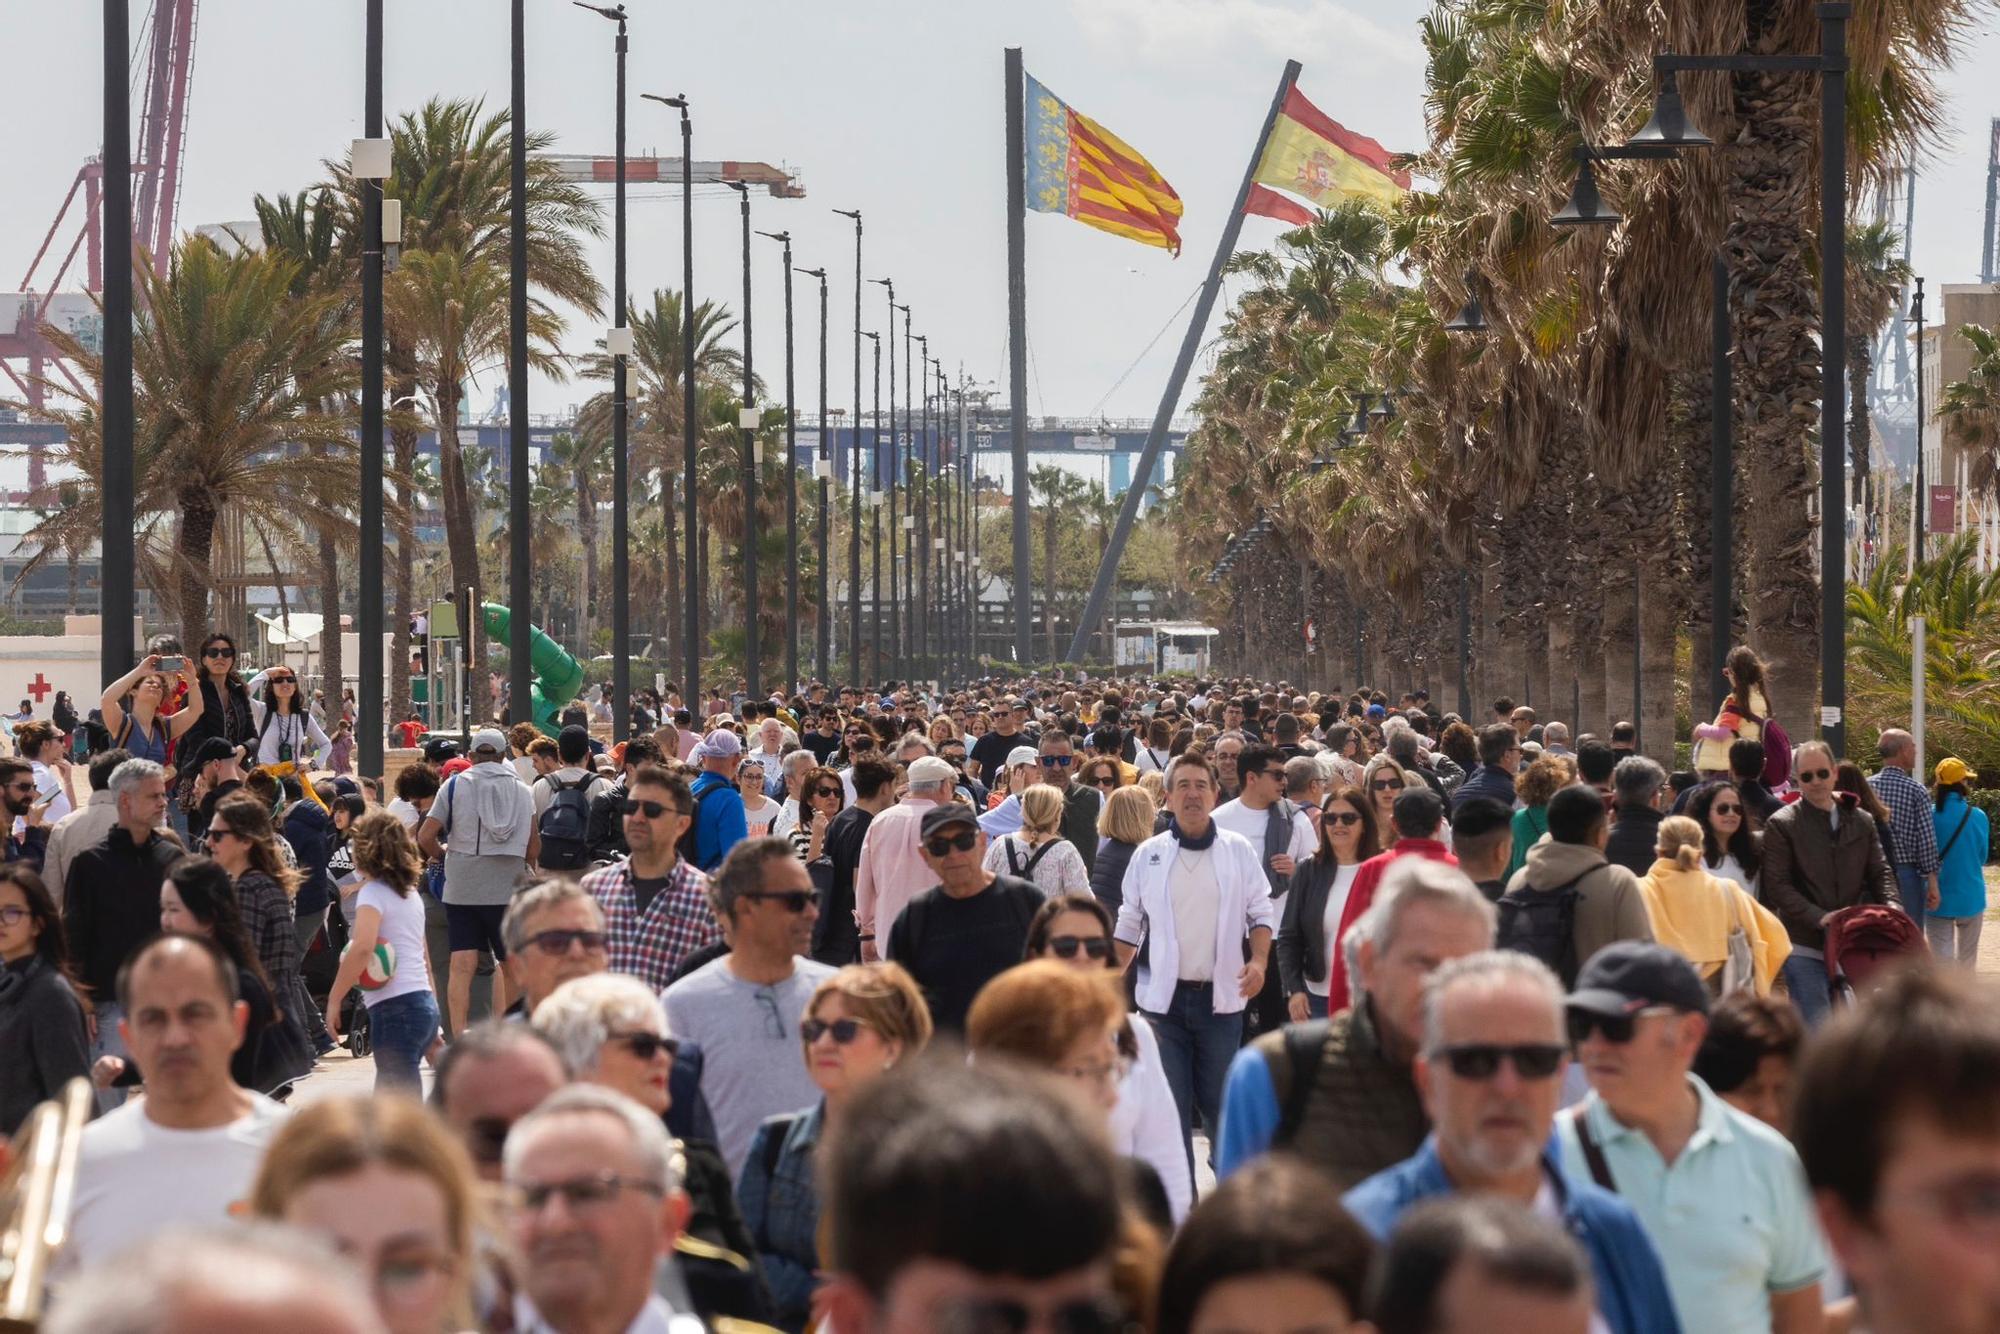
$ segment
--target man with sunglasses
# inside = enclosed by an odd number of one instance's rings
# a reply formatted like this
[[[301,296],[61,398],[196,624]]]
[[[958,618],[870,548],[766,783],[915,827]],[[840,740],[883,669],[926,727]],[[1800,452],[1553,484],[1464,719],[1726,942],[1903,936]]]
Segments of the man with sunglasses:
[[[812,1104],[819,1095],[800,1056],[796,1028],[815,987],[835,970],[806,957],[818,912],[811,880],[788,840],[763,836],[738,843],[711,881],[710,892],[718,916],[726,923],[730,951],[687,974],[662,992],[670,1031],[683,1040],[701,1044],[706,1056],[701,1085],[715,1122],[717,1144],[734,1180],[740,1173],[756,1130],[765,1118]]]
[[[607,968],[632,975],[656,990],[664,989],[685,959],[721,939],[722,932],[710,904],[710,879],[679,853],[679,842],[688,825],[695,799],[685,778],[650,765],[635,772],[618,804],[630,857],[586,874],[581,884],[602,909],[608,941]]]
[[[855,876],[855,913],[862,960],[871,963],[883,957],[878,937],[887,934],[906,904],[937,881],[921,852],[921,822],[929,811],[950,800],[955,773],[947,763],[919,750],[909,764],[904,798],[872,820],[864,839]],[[903,745],[929,746],[922,738],[914,734],[904,738]]]
[[[1618,941],[1587,961],[1567,1002],[1569,1036],[1593,1093],[1558,1118],[1557,1138],[1565,1167],[1575,1179],[1590,1179],[1630,1203],[1660,1252],[1678,1316],[1691,1331],[1801,1333],[1822,1329],[1820,1281],[1826,1262],[1797,1153],[1779,1132],[1728,1106],[1690,1072],[1707,1029],[1708,991],[1682,955],[1657,944]]]
[[[1362,1182],[1344,1195],[1343,1203],[1378,1240],[1386,1241],[1402,1214],[1423,1200],[1456,1194],[1506,1197],[1560,1223],[1591,1257],[1599,1321],[1607,1334],[1678,1334],[1681,1329],[1657,1251],[1630,1204],[1566,1169],[1550,1142],[1568,1056],[1562,984],[1544,964],[1513,950],[1490,950],[1452,961],[1432,975],[1424,996],[1424,1042],[1415,1067],[1416,1082],[1435,1129],[1415,1156]]]
[[[1895,888],[1873,821],[1854,795],[1835,790],[1836,765],[1827,744],[1814,739],[1798,747],[1794,773],[1802,798],[1773,814],[1765,826],[1760,898],[1784,923],[1794,947],[1780,970],[1808,1028],[1815,1028],[1827,1018],[1830,1000],[1824,921],[1835,911],[1860,904],[1895,904]]]
[[[528,1024],[490,1018],[472,1026],[446,1047],[439,1059],[429,1104],[466,1147],[480,1179],[497,1185],[502,1180],[501,1154],[509,1129],[572,1078],[563,1058],[548,1038]]]
[[[935,806],[925,812],[920,826],[921,854],[934,886],[911,899],[889,930],[887,957],[902,965],[923,989],[938,1032],[960,1033],[974,997],[987,981],[1021,961],[1031,920],[1046,897],[1034,883],[985,869],[986,840],[970,807],[954,803]]]
[[[1068,733],[1056,727],[1050,727],[1043,735],[1038,746],[1041,769],[1039,781],[1056,787],[1064,796],[1064,809],[1060,827],[1063,837],[1076,848],[1083,860],[1087,872],[1094,864],[1098,842],[1097,825],[1105,795],[1098,790],[1073,781],[1078,766],[1073,740]]]
[[[1256,742],[1244,747],[1238,759],[1239,796],[1216,807],[1211,816],[1216,826],[1242,837],[1258,850],[1269,887],[1274,918],[1282,919],[1286,894],[1295,870],[1314,856],[1319,842],[1312,818],[1286,797],[1286,759],[1276,747]],[[1277,969],[1270,969],[1252,1009],[1250,1022],[1253,1035],[1271,1031],[1286,1022],[1287,1014],[1282,983]]]

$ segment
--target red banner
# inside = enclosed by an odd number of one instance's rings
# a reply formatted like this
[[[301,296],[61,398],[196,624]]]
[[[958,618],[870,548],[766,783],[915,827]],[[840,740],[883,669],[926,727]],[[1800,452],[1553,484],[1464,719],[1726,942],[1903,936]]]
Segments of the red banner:
[[[1958,531],[1957,501],[1957,488],[1949,485],[1930,485],[1929,490],[1929,513],[1926,532],[1935,533],[1954,533]]]

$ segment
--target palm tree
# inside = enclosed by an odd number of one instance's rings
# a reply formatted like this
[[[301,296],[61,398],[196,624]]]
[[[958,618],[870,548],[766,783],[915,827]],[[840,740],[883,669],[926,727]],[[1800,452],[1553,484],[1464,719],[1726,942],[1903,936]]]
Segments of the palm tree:
[[[1970,346],[1973,356],[1965,377],[1944,385],[1937,411],[1950,438],[1962,448],[1971,451],[1971,482],[1975,489],[1993,491],[2000,478],[2000,334],[1976,325],[1965,325],[1958,332]]]
[[[1085,484],[1081,478],[1056,465],[1040,465],[1031,471],[1029,479],[1032,494],[1041,508],[1044,562],[1044,626],[1049,648],[1049,661],[1060,662],[1062,655],[1056,639],[1056,606],[1058,587],[1058,540],[1064,519],[1075,515],[1086,493]]]
[[[300,521],[323,526],[341,519],[325,498],[353,494],[358,483],[357,453],[345,412],[328,409],[354,392],[354,365],[342,354],[347,328],[335,298],[292,290],[298,266],[284,255],[244,251],[229,256],[206,238],[190,236],[177,245],[165,274],[139,264],[133,350],[135,513],[141,517],[140,561],[149,583],[178,615],[183,642],[198,643],[209,628],[209,599],[216,582],[212,561],[220,522],[234,513],[267,545],[279,545]],[[79,406],[45,413],[67,429],[56,460],[77,470],[78,502],[45,517],[23,537],[38,549],[24,569],[35,569],[68,541],[86,540],[101,525],[101,411],[88,396]],[[102,356],[65,331],[49,330],[59,354],[80,368],[86,383],[102,383]],[[171,537],[160,533],[160,518],[173,515]]]
[[[1866,506],[1872,454],[1872,415],[1868,406],[1874,342],[1895,312],[1910,277],[1909,265],[1900,258],[1901,236],[1886,221],[1869,225],[1849,225],[1846,241],[1847,271],[1847,323],[1850,473],[1852,502]]]

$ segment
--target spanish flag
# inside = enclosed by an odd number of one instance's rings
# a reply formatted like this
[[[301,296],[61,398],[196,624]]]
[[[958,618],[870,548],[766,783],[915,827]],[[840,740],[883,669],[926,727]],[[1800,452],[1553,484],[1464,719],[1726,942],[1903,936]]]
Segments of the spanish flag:
[[[1102,230],[1179,253],[1178,224],[1184,209],[1178,194],[1143,156],[1096,121],[1075,111],[1029,75],[1026,79],[1026,204],[1031,210],[1063,214]]]
[[[1254,175],[1254,181],[1304,197],[1324,209],[1344,197],[1366,197],[1391,206],[1411,187],[1409,173],[1391,168],[1391,154],[1374,139],[1352,132],[1329,118],[1293,87],[1288,91]],[[1297,223],[1309,219],[1298,206],[1268,191],[1254,190],[1245,210]]]

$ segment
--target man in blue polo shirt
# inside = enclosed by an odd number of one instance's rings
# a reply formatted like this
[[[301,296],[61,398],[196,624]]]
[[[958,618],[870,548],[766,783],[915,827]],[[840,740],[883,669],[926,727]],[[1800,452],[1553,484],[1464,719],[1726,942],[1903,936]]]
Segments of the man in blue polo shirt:
[[[1512,1199],[1561,1224],[1591,1256],[1597,1313],[1593,1328],[1608,1334],[1679,1334],[1680,1328],[1658,1254],[1630,1205],[1564,1168],[1550,1141],[1567,1060],[1561,983],[1547,967],[1527,954],[1493,949],[1454,960],[1432,974],[1425,991],[1423,1046],[1414,1073],[1435,1130],[1416,1155],[1363,1181],[1344,1196],[1345,1207],[1380,1240],[1385,1240],[1402,1214],[1421,1200],[1454,1194],[1494,1195]]]
[[[702,769],[689,788],[695,803],[695,818],[691,827],[691,860],[702,872],[714,872],[731,849],[748,836],[746,809],[735,780],[744,756],[742,740],[732,731],[717,727],[690,753],[690,760]]]
[[[1686,1328],[1717,1334],[1816,1331],[1822,1328],[1821,1276],[1826,1264],[1812,1202],[1797,1153],[1779,1132],[1728,1106],[1690,1071],[1707,1029],[1708,995],[1698,975],[1682,956],[1657,944],[1621,940],[1601,950],[1583,966],[1567,1004],[1570,1038],[1593,1091],[1585,1102],[1559,1116],[1557,1136],[1564,1165],[1574,1178],[1592,1180],[1631,1204],[1661,1254],[1676,1309]]]

